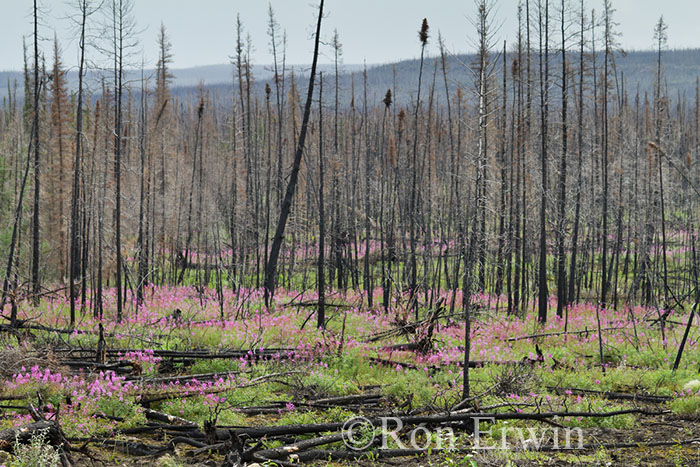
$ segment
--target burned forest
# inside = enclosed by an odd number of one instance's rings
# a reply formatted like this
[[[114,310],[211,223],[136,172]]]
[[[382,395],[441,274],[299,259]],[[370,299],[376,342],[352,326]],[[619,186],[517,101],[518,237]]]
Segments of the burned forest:
[[[143,0],[72,0],[62,7],[23,0],[24,58],[0,89],[0,256],[2,287],[0,310],[0,467],[138,466],[154,462],[159,466],[424,465],[442,466],[539,465],[698,465],[700,461],[700,349],[698,343],[700,196],[700,54],[673,46],[674,24],[661,15],[645,32],[646,46],[626,51],[622,25],[635,20],[616,0],[481,0],[404,6],[412,15],[407,55],[385,64],[345,64],[355,42],[341,26],[355,20],[335,1],[299,2],[300,18],[277,13],[278,3],[233,1],[225,7],[229,26],[212,45],[226,62],[223,82],[208,82],[215,68],[192,68],[193,81],[178,67],[178,44],[199,34],[167,23],[142,24]],[[454,8],[463,36],[449,37],[432,18],[442,8]],[[305,32],[303,66],[293,62],[291,31]],[[374,47],[389,47],[391,30],[405,19],[399,12]],[[375,41],[375,29],[357,24],[350,31]],[[250,21],[235,8],[250,12],[253,3],[262,21]],[[143,58],[146,43],[157,59]],[[57,30],[68,25],[70,40]]]

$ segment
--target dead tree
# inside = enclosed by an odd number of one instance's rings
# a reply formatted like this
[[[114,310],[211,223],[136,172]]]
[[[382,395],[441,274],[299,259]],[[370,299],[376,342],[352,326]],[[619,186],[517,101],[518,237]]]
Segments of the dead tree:
[[[292,200],[297,183],[310,116],[317,62],[319,50],[321,25],[323,13],[324,0],[320,0],[319,11],[314,42],[314,49],[308,89],[301,128],[293,162],[292,170],[280,211],[279,218],[265,273],[265,298],[266,306],[270,307],[276,281],[277,265],[280,251],[284,236],[286,225],[292,206]]]

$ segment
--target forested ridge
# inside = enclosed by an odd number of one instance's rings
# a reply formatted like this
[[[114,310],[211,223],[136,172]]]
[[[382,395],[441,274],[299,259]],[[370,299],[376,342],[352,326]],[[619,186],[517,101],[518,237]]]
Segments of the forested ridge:
[[[184,99],[190,98],[197,93],[201,82],[213,95],[230,96],[234,91],[230,64],[214,65],[172,69],[171,93]],[[414,58],[393,63],[367,64],[368,84],[368,93],[373,106],[380,101],[387,89],[394,86],[394,69],[396,69],[396,85],[405,92],[399,96],[401,104],[409,104],[411,96],[415,95],[419,61]],[[664,53],[664,88],[673,101],[679,97],[690,98],[694,95],[696,78],[700,70],[700,49],[666,49]],[[652,50],[620,50],[616,60],[616,66],[619,74],[624,74],[629,85],[636,90],[638,84],[641,93],[654,93],[654,74],[657,64],[657,53]],[[451,93],[455,92],[458,81],[464,88],[472,82],[472,76],[464,71],[464,65],[473,62],[475,55],[449,52],[447,59],[448,86]],[[339,101],[346,107],[350,102],[352,80],[362,80],[364,64],[346,63],[341,54],[339,68]],[[253,77],[253,88],[261,99],[264,95],[264,84],[275,79],[271,64],[251,62],[251,73]],[[22,71],[0,71],[0,95],[7,96],[16,81],[19,100],[23,100],[23,84]],[[100,94],[100,71],[87,70],[86,79],[92,89],[93,99],[98,99]],[[70,69],[66,73],[68,91],[74,91],[77,86],[77,71]],[[294,64],[288,67],[294,69],[298,77],[308,77],[309,65]],[[335,69],[334,63],[327,63],[328,57],[323,58],[327,61],[318,65],[326,73],[333,73]],[[128,69],[124,73],[137,81],[141,72],[137,69]],[[146,64],[145,75],[151,77],[155,75],[155,69]],[[555,54],[552,59],[556,64],[561,58]],[[333,89],[335,82],[329,82],[328,89]],[[496,69],[503,65],[497,62]],[[444,95],[437,100],[444,100]]]

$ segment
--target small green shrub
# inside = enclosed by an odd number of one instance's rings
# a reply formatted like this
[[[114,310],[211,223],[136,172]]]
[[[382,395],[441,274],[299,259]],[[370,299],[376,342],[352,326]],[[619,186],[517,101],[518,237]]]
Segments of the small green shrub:
[[[670,408],[674,413],[682,415],[695,415],[700,413],[700,396],[696,395],[685,397],[680,397],[673,399],[670,403]]]
[[[157,459],[156,466],[159,467],[182,467],[184,464],[175,457],[169,454]]]
[[[46,437],[46,431],[40,431],[32,435],[28,444],[21,444],[18,439],[14,443],[14,458],[8,467],[57,467],[60,463],[60,454],[58,449],[48,444]]]
[[[335,396],[341,396],[360,393],[360,391],[357,385],[354,381],[344,379],[338,376],[319,371],[312,371],[305,379],[305,385],[314,388],[318,393]]]

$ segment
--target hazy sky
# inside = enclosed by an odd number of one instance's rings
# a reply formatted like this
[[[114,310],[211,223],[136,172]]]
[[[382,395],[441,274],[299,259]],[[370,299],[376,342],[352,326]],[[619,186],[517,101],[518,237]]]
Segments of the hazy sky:
[[[470,52],[475,30],[469,20],[475,14],[474,0],[326,0],[327,17],[323,25],[322,38],[329,40],[333,30],[337,28],[343,48],[343,62],[350,64],[362,63],[375,64],[417,57],[419,53],[417,34],[422,18],[426,17],[430,25],[431,37],[429,53],[437,53],[437,32],[441,32],[451,52]],[[147,66],[153,66],[157,58],[156,39],[161,21],[166,25],[173,46],[174,68],[227,63],[234,50],[236,13],[240,13],[246,34],[250,34],[253,45],[253,61],[258,64],[271,64],[267,33],[267,0],[134,0],[134,13],[140,33],[142,55]],[[700,47],[697,22],[700,17],[700,0],[613,0],[620,45],[626,49],[648,49],[653,47],[653,27],[662,13],[668,25],[668,43],[671,48]],[[315,18],[317,0],[271,0],[277,19],[288,36],[287,63],[309,63],[312,46],[310,38]],[[31,0],[1,0],[0,31],[0,70],[19,70],[22,66],[22,35],[31,44]],[[49,60],[54,31],[61,43],[65,63],[70,67],[77,62],[75,32],[66,18],[76,0],[39,0],[45,10],[39,32],[45,38],[41,45]],[[515,41],[517,0],[501,0],[496,3],[495,22],[501,25],[497,41]],[[602,11],[602,0],[586,0],[587,7]],[[331,61],[332,53],[330,47],[325,47],[324,63]]]

